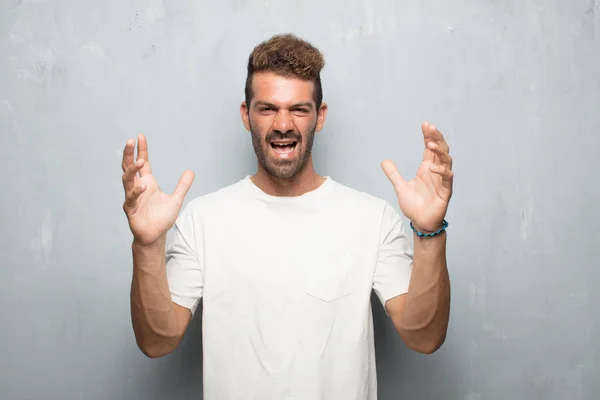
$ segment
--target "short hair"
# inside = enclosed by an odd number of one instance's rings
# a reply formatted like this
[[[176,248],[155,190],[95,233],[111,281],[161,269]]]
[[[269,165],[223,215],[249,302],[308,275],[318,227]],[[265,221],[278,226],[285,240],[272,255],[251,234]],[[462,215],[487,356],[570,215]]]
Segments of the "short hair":
[[[253,96],[252,79],[254,74],[260,72],[271,72],[284,77],[292,77],[314,82],[313,99],[316,104],[317,112],[321,105],[323,94],[320,73],[325,64],[324,58],[321,52],[310,43],[292,34],[280,34],[272,37],[256,46],[250,55],[247,66],[247,76],[245,86],[245,98],[248,109]]]

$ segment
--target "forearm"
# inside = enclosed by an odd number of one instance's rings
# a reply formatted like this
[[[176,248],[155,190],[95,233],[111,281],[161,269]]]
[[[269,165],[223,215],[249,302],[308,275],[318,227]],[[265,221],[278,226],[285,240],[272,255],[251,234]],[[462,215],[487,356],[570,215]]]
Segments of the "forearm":
[[[401,329],[403,338],[409,343],[425,352],[432,352],[441,346],[445,338],[449,319],[450,301],[450,285],[446,261],[446,231],[434,237],[422,238],[414,234],[414,251],[413,268],[408,292],[406,296],[406,303]]]
[[[150,246],[141,246],[134,241],[132,245],[133,261],[133,275],[131,289],[131,317],[136,340],[141,350],[149,357],[157,357],[168,353],[176,347],[180,339],[181,333],[175,308],[171,298],[166,275],[165,248],[165,238]]]

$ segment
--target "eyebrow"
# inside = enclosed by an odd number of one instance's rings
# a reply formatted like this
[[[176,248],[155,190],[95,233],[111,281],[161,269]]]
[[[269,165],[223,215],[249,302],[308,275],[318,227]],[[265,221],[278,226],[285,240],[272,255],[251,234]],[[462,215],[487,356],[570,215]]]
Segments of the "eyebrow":
[[[310,102],[304,102],[302,103],[298,103],[294,104],[290,107],[291,109],[303,107],[308,107],[309,109],[313,109],[313,104]],[[263,101],[258,101],[255,103],[255,107],[261,106],[265,106],[277,109],[281,107],[279,107],[271,103]]]

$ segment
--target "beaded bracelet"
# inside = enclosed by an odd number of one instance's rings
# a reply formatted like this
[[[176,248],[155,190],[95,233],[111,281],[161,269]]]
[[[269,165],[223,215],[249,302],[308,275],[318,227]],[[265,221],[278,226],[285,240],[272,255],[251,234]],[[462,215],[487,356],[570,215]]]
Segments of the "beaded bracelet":
[[[432,237],[438,235],[448,227],[448,223],[444,218],[441,228],[435,232],[431,233],[425,233],[417,231],[414,227],[412,223],[413,222],[410,222],[410,226],[412,230],[416,233],[418,237]]]

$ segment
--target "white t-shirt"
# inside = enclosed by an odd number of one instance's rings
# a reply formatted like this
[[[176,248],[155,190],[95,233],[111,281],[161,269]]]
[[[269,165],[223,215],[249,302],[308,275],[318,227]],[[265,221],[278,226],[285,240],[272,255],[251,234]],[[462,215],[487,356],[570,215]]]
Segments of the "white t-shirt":
[[[328,177],[318,189],[296,197],[280,197],[268,195],[256,186],[248,176],[234,184],[209,194],[191,200],[178,217],[167,251],[167,275],[173,301],[195,312],[203,297],[203,384],[204,400],[376,400],[377,392],[373,327],[370,300],[373,289],[383,304],[389,299],[407,292],[412,268],[412,254],[400,215],[386,201],[343,185]]]

